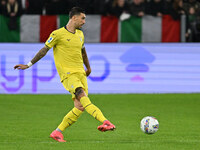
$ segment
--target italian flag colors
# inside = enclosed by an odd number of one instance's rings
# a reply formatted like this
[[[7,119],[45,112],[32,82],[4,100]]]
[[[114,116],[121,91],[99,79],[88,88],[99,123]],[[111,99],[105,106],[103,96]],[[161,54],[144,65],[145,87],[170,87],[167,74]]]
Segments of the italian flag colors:
[[[165,15],[162,17],[145,16],[141,18],[132,16],[128,20],[121,21],[117,18],[113,16],[88,15],[87,15],[86,19],[86,23],[82,29],[84,33],[85,37],[85,42],[87,43],[94,42],[92,43],[107,42],[167,42],[180,42],[180,21],[176,21],[172,19],[169,15]],[[0,42],[45,42],[52,31],[57,29],[66,25],[69,19],[68,15],[45,16],[35,15],[24,15],[18,18],[17,22],[18,28],[17,30],[9,30],[8,25],[9,20],[7,17],[0,15]]]

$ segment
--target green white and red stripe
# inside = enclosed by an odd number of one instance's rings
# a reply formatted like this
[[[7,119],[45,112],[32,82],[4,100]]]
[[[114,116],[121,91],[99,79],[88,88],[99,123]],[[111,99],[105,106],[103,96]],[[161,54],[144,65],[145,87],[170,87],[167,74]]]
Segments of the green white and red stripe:
[[[145,16],[141,18],[132,16],[127,20],[121,21],[117,18],[113,16],[88,15],[87,15],[86,19],[86,23],[82,29],[84,33],[85,37],[85,42],[88,43],[93,42],[91,43],[118,42],[176,42],[180,42],[180,21],[174,21],[169,15],[165,15],[162,17]],[[22,15],[18,20],[18,29],[14,31],[10,31],[7,26],[9,19],[5,17],[0,15],[0,42],[45,42],[51,32],[56,29],[62,27],[66,25],[69,19],[68,15],[43,16],[35,15]]]

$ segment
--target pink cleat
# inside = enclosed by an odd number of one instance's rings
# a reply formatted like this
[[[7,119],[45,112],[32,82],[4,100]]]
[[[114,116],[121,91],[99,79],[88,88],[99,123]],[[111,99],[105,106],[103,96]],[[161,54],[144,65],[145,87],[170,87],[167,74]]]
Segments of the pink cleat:
[[[56,130],[54,130],[50,135],[50,137],[54,139],[59,142],[65,142],[67,141],[62,138],[64,138],[61,132],[60,132]]]
[[[115,124],[114,126],[111,122],[110,124],[110,121],[107,120],[105,121],[104,122],[102,125],[98,126],[98,128],[97,129],[102,132],[108,131],[111,130],[111,131],[115,129],[116,129]]]

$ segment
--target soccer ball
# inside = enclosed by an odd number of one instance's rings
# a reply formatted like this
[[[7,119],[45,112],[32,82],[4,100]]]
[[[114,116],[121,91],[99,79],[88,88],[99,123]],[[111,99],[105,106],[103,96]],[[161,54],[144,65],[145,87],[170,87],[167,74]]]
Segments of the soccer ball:
[[[158,131],[159,126],[159,122],[158,121],[155,117],[150,116],[146,116],[148,117],[145,117],[141,120],[140,125],[141,130],[145,133],[148,134],[153,134]]]

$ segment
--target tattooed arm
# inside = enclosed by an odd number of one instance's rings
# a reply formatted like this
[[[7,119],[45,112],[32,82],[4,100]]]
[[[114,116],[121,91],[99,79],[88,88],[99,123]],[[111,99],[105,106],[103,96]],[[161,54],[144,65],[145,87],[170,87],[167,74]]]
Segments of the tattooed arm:
[[[45,56],[49,49],[50,48],[44,47],[34,56],[34,57],[29,63],[29,64],[25,65],[21,64],[19,64],[15,66],[14,65],[14,69],[22,69],[23,70],[29,68],[29,65],[30,63],[30,66],[34,64],[39,61],[39,60]]]
[[[86,74],[88,77],[91,72],[91,70],[89,62],[85,48],[83,48],[82,51],[82,55],[83,61],[87,69],[86,72]]]
[[[31,61],[32,64],[34,64],[39,61],[39,60],[45,56],[49,49],[50,48],[44,47],[35,55],[35,56]]]

